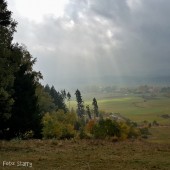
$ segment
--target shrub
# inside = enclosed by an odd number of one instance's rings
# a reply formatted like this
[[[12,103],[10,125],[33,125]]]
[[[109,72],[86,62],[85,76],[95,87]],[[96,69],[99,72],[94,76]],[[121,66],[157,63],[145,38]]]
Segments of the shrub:
[[[142,128],[140,128],[141,137],[147,139],[149,134],[150,135],[152,134],[150,133],[148,128],[146,127]]]
[[[60,111],[50,113],[46,113],[43,118],[42,121],[43,127],[42,134],[44,138],[55,138],[59,139],[70,138],[74,137],[75,133],[74,126],[76,119],[73,113],[64,113],[64,111],[62,110],[58,110]]]
[[[130,126],[128,126],[125,122],[121,122],[120,124],[119,122],[120,128],[120,136],[119,136],[121,140],[124,140],[128,138],[130,130]]]
[[[111,120],[111,119],[107,119],[105,120],[101,120],[97,123],[99,124],[95,124],[93,130],[94,137],[97,138],[103,139],[107,137],[108,136],[110,137],[113,136],[111,137],[115,136],[119,136],[120,132],[119,126],[118,126],[117,122]]]
[[[141,135],[140,130],[136,128],[132,127],[130,127],[128,135],[128,138],[136,138]]]
[[[93,118],[92,120],[88,120],[90,121],[86,124],[86,131],[92,134],[93,134],[94,127],[96,123],[96,122]]]
[[[97,139],[104,139],[106,136],[106,132],[105,127],[104,129],[101,125],[97,124],[94,126],[93,133],[94,137]]]
[[[60,123],[58,121],[55,114],[50,114],[48,113],[44,115],[43,120],[43,128],[42,133],[44,138],[60,138],[60,137],[62,134]]]
[[[75,134],[74,126],[70,124],[67,124],[63,126],[62,129],[62,134],[60,138],[62,139],[66,139],[64,138],[68,139],[72,138],[76,135]]]
[[[82,139],[88,139],[89,138],[85,130],[85,128],[81,127],[79,133],[79,138]]]
[[[154,126],[159,126],[159,124],[155,119],[152,124]]]

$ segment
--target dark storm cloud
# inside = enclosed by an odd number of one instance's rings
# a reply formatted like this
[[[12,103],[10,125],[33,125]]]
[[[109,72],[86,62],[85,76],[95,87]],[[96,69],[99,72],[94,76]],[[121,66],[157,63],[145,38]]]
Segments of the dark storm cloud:
[[[45,81],[53,84],[61,82],[68,83],[70,80],[75,81],[83,75],[84,78],[92,80],[95,77],[99,77],[111,75],[125,76],[128,75],[142,76],[151,75],[167,75],[170,70],[169,63],[170,65],[170,50],[169,46],[170,42],[170,24],[169,20],[170,12],[170,1],[166,0],[131,0],[131,5],[129,5],[130,0],[80,0],[70,0],[70,3],[66,6],[64,16],[57,18],[51,15],[45,16],[43,22],[39,23],[34,22],[20,16],[16,18],[19,21],[18,32],[15,37],[17,41],[25,43],[30,51],[38,60],[36,67],[38,69],[43,73]]]

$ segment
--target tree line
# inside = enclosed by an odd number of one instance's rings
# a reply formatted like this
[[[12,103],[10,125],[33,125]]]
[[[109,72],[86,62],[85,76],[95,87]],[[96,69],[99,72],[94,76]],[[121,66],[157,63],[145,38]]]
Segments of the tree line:
[[[31,55],[24,45],[20,45],[12,42],[13,36],[16,31],[17,22],[12,18],[12,12],[8,10],[7,6],[7,2],[4,0],[0,0],[0,138],[12,138],[21,135],[30,130],[34,132],[34,137],[42,137],[41,130],[42,132],[42,118],[46,112],[56,111],[60,109],[64,111],[64,113],[68,112],[68,109],[65,103],[66,98],[69,101],[71,97],[70,93],[63,90],[59,92],[55,90],[54,86],[50,87],[47,84],[44,88],[40,83],[39,80],[43,78],[42,74],[33,70],[33,66],[37,60],[31,56]],[[83,115],[82,108],[82,104],[79,103],[78,108],[79,114]]]
[[[54,86],[50,87],[49,85],[44,86],[38,81],[43,78],[41,73],[32,69],[36,61],[29,52],[24,45],[20,45],[19,43],[13,43],[13,36],[16,31],[17,22],[12,17],[12,12],[8,10],[6,0],[0,0],[0,139],[9,139],[18,137],[26,139],[29,138],[59,138],[59,139],[75,137],[77,134],[81,138],[85,138],[91,136],[98,138],[109,136],[115,136],[119,137],[122,132],[126,131],[127,137],[131,134],[135,135],[139,133],[130,122],[120,123],[110,120],[104,120],[99,110],[96,98],[93,98],[92,104],[93,106],[93,110],[90,109],[89,105],[85,106],[82,97],[81,92],[77,89],[75,93],[77,104],[77,110],[70,109],[71,94],[65,90],[57,91]],[[69,103],[69,108],[66,104],[66,99]]]

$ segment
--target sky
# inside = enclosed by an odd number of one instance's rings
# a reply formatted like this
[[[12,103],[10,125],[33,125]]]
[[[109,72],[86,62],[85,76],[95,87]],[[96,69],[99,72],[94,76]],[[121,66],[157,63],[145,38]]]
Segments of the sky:
[[[37,58],[37,62],[34,68],[42,73],[44,77],[42,83],[52,85],[59,88],[64,87],[77,86],[80,84],[96,84],[100,79],[104,81],[106,77],[118,77],[122,79],[127,76],[138,77],[161,76],[168,76],[170,72],[170,22],[169,18],[170,14],[170,0],[47,0],[7,0],[9,10],[13,12],[12,17],[18,22],[17,31],[14,36],[14,42],[24,43],[33,57]]]

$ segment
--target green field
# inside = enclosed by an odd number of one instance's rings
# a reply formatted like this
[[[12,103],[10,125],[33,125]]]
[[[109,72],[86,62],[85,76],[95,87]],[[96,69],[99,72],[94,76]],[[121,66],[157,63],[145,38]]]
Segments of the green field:
[[[119,113],[124,116],[134,121],[138,122],[147,121],[152,122],[155,120],[161,124],[162,125],[170,125],[170,119],[168,119],[162,118],[162,115],[167,114],[169,114],[170,116],[170,98],[162,97],[161,96],[156,98],[144,101],[144,99],[140,97],[132,96],[125,96],[127,97],[123,97],[105,98],[97,100],[98,102],[99,109],[104,111],[107,112],[115,113]],[[90,100],[85,100],[84,103],[85,106],[88,105],[92,108],[91,102],[92,104],[92,99]],[[70,104],[70,108],[72,108],[76,109],[76,101],[71,101]]]

